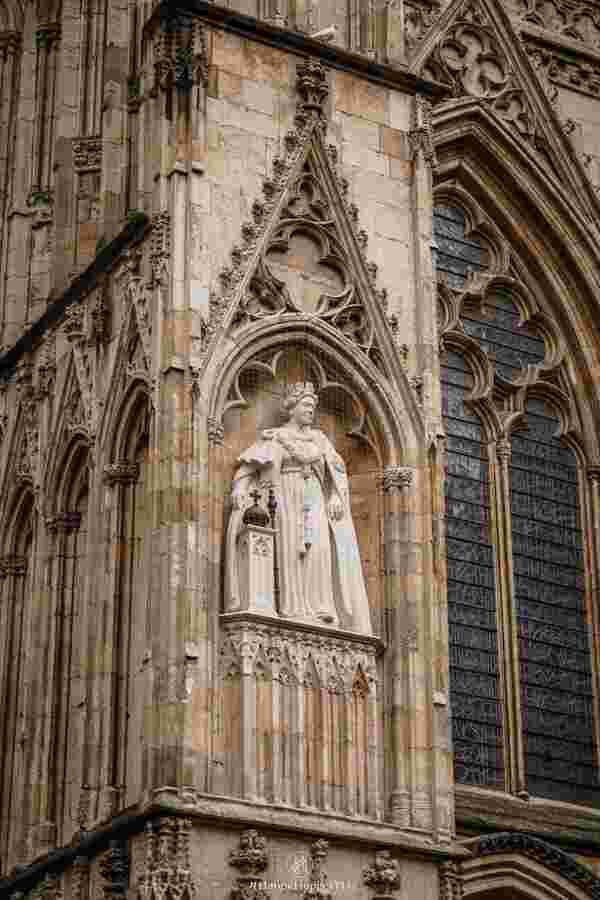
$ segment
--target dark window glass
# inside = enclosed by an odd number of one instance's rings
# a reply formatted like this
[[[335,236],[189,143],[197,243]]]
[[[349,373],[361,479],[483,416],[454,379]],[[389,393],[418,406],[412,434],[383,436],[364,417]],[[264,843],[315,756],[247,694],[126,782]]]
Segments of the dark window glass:
[[[446,282],[452,288],[462,290],[469,271],[479,271],[488,267],[488,253],[476,239],[465,237],[466,221],[463,211],[456,207],[437,205],[434,210],[433,220],[435,249],[435,265],[438,273],[444,273]]]
[[[446,480],[448,595],[450,649],[450,680],[455,777],[461,783],[503,787],[502,709],[499,689],[495,601],[495,568],[489,530],[489,500],[488,467],[480,422],[465,406],[464,399],[470,388],[471,378],[460,355],[450,353],[445,356],[442,372],[443,409],[447,440],[447,476]]]
[[[585,604],[582,538],[579,520],[577,470],[575,454],[557,438],[558,420],[540,401],[530,401],[527,406],[527,430],[513,436],[511,466],[511,497],[514,574],[520,646],[520,681],[528,790],[533,795],[573,802],[597,803],[600,799],[596,776],[589,638]]]
[[[484,351],[494,360],[497,373],[507,380],[513,380],[530,365],[543,361],[545,353],[544,339],[527,324],[520,325],[519,312],[507,293],[497,292],[486,300],[485,316],[480,309],[466,309],[461,317],[466,333],[476,339]]]

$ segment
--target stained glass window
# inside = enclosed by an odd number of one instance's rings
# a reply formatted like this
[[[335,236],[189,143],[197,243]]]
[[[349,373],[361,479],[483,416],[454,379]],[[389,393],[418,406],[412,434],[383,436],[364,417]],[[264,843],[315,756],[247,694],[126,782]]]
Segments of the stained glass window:
[[[594,805],[600,801],[594,732],[590,636],[586,606],[577,460],[574,451],[558,436],[559,422],[550,408],[538,399],[528,398],[524,427],[512,435],[510,465],[510,511],[489,506],[498,492],[490,490],[486,447],[498,434],[486,432],[465,399],[473,383],[463,356],[450,352],[442,361],[443,414],[447,436],[447,473],[446,484],[448,603],[450,650],[450,684],[455,772],[457,782],[516,790],[523,780],[529,795]],[[505,391],[493,392],[490,403],[507,403],[506,410],[514,410],[515,391],[509,388],[529,369],[528,384],[544,379],[541,364],[547,352],[543,338],[530,323],[523,322],[511,291],[501,286],[485,297],[485,305],[469,298],[461,310],[462,332],[475,340],[494,364],[495,377],[505,382]],[[456,208],[441,206],[435,212],[436,263],[450,287],[463,288],[469,270],[477,271],[488,266],[488,254],[474,237],[465,237],[465,215]],[[516,622],[514,638],[518,647],[517,665],[504,668],[498,654],[497,620]],[[495,567],[512,565],[514,596],[506,599],[507,609],[496,610]],[[503,739],[504,705],[521,700],[520,732],[509,741]],[[507,783],[505,749],[522,743],[526,769],[521,774],[519,759],[512,761],[519,785]],[[512,532],[511,546],[495,546],[495,520]]]
[[[469,271],[475,272],[486,268],[488,264],[488,253],[478,240],[466,236],[466,220],[464,212],[456,207],[438,205],[434,211],[434,228],[435,262],[437,273],[443,273],[448,286],[459,290],[463,288]]]
[[[450,352],[445,358],[442,371],[443,409],[447,438],[447,467],[446,490],[447,514],[447,550],[451,704],[452,711],[455,776],[458,781],[471,784],[503,786],[502,733],[502,713],[499,687],[495,600],[495,567],[489,529],[489,499],[488,466],[480,421],[466,407],[464,400],[472,381],[462,357]]]
[[[579,520],[577,467],[574,452],[557,438],[558,420],[541,401],[531,400],[527,407],[527,431],[514,434],[510,469],[513,558],[520,652],[520,684],[528,791],[532,794],[568,801],[595,803],[600,800],[595,761],[589,631],[586,619],[582,538]]]

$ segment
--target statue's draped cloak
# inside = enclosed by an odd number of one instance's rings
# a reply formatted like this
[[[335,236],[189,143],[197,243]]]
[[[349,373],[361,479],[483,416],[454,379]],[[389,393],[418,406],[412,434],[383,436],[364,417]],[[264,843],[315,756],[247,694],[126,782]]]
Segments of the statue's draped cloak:
[[[284,617],[312,620],[369,634],[371,630],[369,607],[356,535],[350,511],[348,481],[343,461],[327,437],[317,429],[307,429],[301,434],[285,426],[263,432],[262,438],[242,453],[234,476],[232,493],[247,495],[262,483],[272,484],[277,502],[277,547],[280,593],[280,612]],[[232,612],[239,608],[237,537],[242,526],[243,508],[233,509],[229,522],[226,545],[225,609]],[[339,521],[328,517],[328,505],[336,496],[342,502],[343,514]]]

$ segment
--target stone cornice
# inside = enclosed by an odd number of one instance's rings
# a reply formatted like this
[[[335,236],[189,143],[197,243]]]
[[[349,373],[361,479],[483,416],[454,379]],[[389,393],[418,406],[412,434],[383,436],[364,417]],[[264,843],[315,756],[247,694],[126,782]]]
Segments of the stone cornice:
[[[144,33],[147,37],[163,18],[178,13],[185,13],[200,17],[206,24],[238,34],[242,37],[302,55],[316,57],[324,64],[336,69],[342,70],[376,83],[412,94],[421,94],[440,99],[448,94],[448,89],[443,85],[417,77],[405,67],[373,62],[368,57],[316,40],[301,32],[288,30],[203,0],[181,0],[175,5],[164,0],[154,10],[144,26]]]
[[[149,223],[147,216],[143,215],[143,220],[127,223],[122,229],[94,259],[90,264],[69,286],[62,295],[50,303],[44,313],[15,343],[8,351],[0,356],[0,382],[7,381],[21,358],[37,346],[47,330],[62,319],[67,308],[73,304],[81,301],[96,287],[101,283],[102,276],[112,268],[122,256],[124,250],[131,244],[141,239],[147,231]]]

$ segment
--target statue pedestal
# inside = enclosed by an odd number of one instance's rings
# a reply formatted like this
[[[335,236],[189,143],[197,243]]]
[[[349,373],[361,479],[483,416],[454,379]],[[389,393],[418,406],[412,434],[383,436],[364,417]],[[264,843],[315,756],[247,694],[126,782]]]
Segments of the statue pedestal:
[[[273,529],[253,524],[246,524],[240,532],[237,544],[239,565],[240,611],[248,611],[271,615],[275,615],[274,547],[275,533]]]

